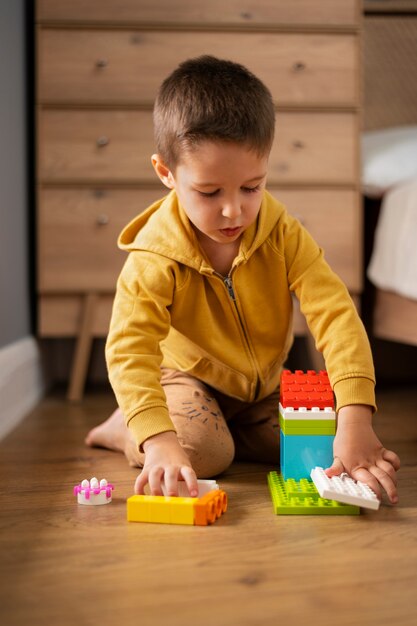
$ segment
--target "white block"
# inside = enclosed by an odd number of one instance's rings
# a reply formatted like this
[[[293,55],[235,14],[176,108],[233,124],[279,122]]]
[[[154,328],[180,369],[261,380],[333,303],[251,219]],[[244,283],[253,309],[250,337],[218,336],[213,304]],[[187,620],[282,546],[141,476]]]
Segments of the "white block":
[[[321,497],[325,499],[329,499],[344,503],[358,506],[375,510],[379,510],[380,502],[373,490],[366,484],[359,481],[355,481],[346,474],[329,478],[325,473],[323,468],[317,467],[311,471],[311,477]]]
[[[210,491],[219,489],[219,485],[217,484],[216,480],[212,479],[198,479],[198,496],[196,497],[201,497]],[[178,483],[178,497],[190,497],[185,481],[181,480]],[[166,491],[165,484],[163,483],[161,484],[162,490],[164,496],[167,496]],[[144,491],[146,495],[150,495],[149,485],[146,485]]]
[[[279,412],[282,417],[287,420],[335,420],[336,415],[335,411],[331,407],[327,407],[321,410],[319,407],[313,407],[312,409],[308,409],[304,407],[298,408],[288,407],[284,408],[279,402]]]

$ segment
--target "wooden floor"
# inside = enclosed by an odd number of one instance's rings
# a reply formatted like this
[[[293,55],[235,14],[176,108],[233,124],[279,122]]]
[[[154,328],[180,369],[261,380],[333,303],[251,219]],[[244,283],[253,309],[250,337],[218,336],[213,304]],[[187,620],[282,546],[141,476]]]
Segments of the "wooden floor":
[[[396,390],[379,392],[380,409],[376,429],[386,444],[400,454],[403,466],[400,475],[400,505],[394,508],[384,504],[378,512],[363,512],[360,517],[283,517],[273,515],[265,478],[270,467],[237,464],[218,481],[229,494],[229,511],[211,528],[127,523],[125,512],[125,499],[131,495],[136,471],[128,467],[120,454],[83,447],[83,435],[114,408],[112,397],[105,393],[90,394],[81,406],[69,406],[61,396],[50,397],[0,445],[1,523],[0,623],[4,626],[27,625],[81,626],[134,625],[204,626],[333,625],[413,625],[417,624],[417,390]],[[76,504],[71,488],[83,478],[104,477],[116,485],[113,501],[109,506],[85,507]]]

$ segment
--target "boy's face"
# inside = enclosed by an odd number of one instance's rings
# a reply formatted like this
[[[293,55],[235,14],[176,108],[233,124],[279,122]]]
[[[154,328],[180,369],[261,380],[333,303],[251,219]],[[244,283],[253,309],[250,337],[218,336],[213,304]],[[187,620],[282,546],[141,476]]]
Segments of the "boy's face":
[[[235,143],[205,141],[191,151],[184,154],[174,173],[165,167],[157,154],[152,157],[153,164],[158,175],[166,186],[176,191],[182,207],[196,230],[199,240],[207,238],[219,244],[225,244],[236,242],[242,234],[256,219],[260,209],[262,198],[262,191],[265,186],[267,172],[268,154],[261,157],[246,147]]]

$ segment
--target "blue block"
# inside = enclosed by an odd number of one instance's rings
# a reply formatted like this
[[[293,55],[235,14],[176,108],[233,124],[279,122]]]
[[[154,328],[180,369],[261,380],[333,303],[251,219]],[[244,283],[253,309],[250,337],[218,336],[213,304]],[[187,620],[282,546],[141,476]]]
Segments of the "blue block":
[[[285,435],[281,430],[280,435],[280,446],[281,470],[284,480],[292,478],[298,481],[304,478],[310,479],[310,471],[317,466],[326,468],[332,465],[333,459],[333,447],[334,435]]]

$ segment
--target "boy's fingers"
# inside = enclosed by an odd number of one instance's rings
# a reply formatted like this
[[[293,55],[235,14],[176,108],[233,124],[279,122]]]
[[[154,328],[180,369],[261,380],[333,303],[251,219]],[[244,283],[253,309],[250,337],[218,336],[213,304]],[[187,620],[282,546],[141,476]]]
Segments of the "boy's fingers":
[[[333,463],[330,468],[325,469],[325,471],[326,475],[330,478],[334,476],[337,476],[344,472],[345,470],[344,466],[342,462],[339,458],[340,457],[334,457]]]
[[[370,471],[370,469],[366,469],[362,467],[354,470],[351,472],[351,476],[354,480],[362,482],[366,484],[376,493],[377,497],[381,500],[382,494],[380,484],[377,478]]]
[[[384,470],[377,466],[373,466],[369,468],[370,472],[377,480],[382,486],[386,492],[392,504],[398,503],[398,495],[395,483],[392,479]]]
[[[385,472],[390,478],[393,481],[394,485],[397,485],[397,478],[396,471],[391,463],[382,459],[376,461],[376,466]]]
[[[154,467],[149,471],[148,482],[151,495],[163,495],[161,484],[162,478],[165,470],[161,467]]]
[[[178,479],[179,471],[178,467],[170,467],[165,469],[164,476],[165,494],[168,496],[178,496]]]
[[[189,493],[191,497],[198,497],[198,484],[196,475],[193,469],[187,466],[183,466],[181,469],[181,475],[186,483]]]
[[[134,493],[137,495],[143,495],[144,493],[144,488],[148,482],[147,472],[143,471],[137,476],[134,487]]]
[[[394,468],[397,472],[400,469],[401,463],[399,458],[397,454],[394,452],[390,450],[384,449],[382,453],[384,460],[389,462]]]

